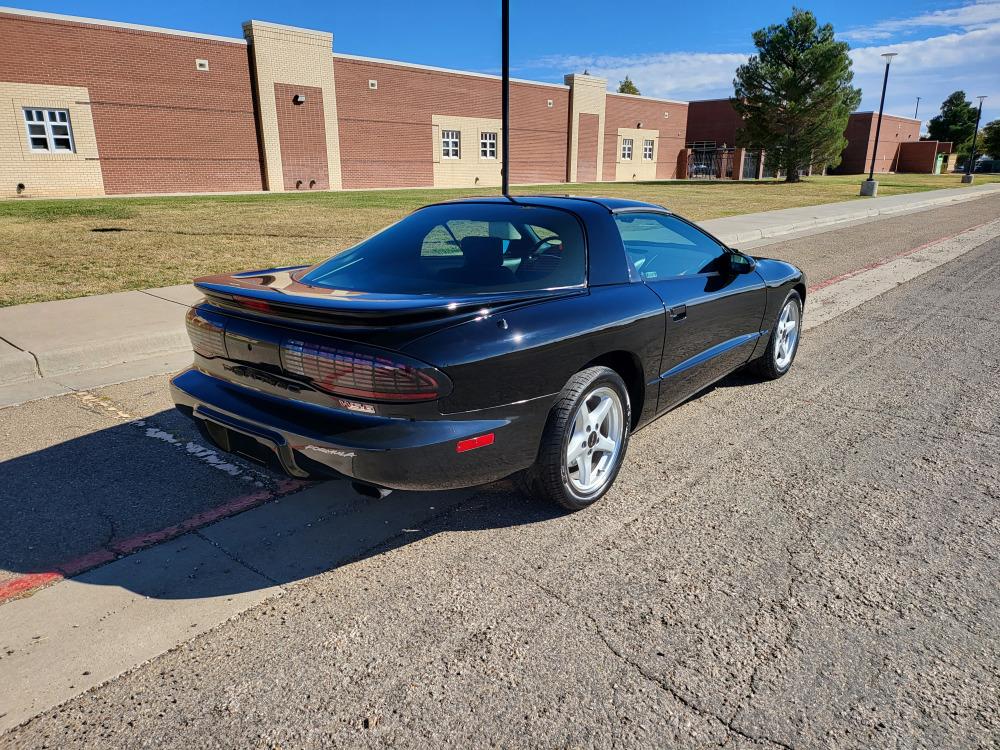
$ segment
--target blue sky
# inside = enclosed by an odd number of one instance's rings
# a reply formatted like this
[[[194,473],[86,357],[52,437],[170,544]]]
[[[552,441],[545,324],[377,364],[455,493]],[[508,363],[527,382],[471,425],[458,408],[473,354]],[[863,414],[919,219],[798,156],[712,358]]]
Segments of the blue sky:
[[[752,52],[752,31],[785,18],[792,8],[789,2],[653,3],[642,13],[604,0],[511,0],[513,76],[560,82],[564,73],[584,70],[607,76],[613,85],[628,72],[644,94],[682,100],[729,96],[734,69]],[[295,0],[279,3],[260,0],[182,1],[144,4],[109,0],[24,0],[17,7],[109,19],[239,37],[242,20],[253,18],[332,31],[336,51],[485,72],[499,71],[499,0],[443,3],[391,0],[316,3]],[[963,88],[969,97],[987,94],[982,122],[1000,117],[1000,0],[973,2],[934,0],[867,2],[855,0],[798,4],[813,11],[822,22],[832,23],[840,37],[851,44],[856,82],[864,91],[861,109],[877,109],[882,75],[881,51],[899,52],[892,66],[885,111],[912,117],[917,96],[921,96],[920,117],[926,121],[951,91]]]

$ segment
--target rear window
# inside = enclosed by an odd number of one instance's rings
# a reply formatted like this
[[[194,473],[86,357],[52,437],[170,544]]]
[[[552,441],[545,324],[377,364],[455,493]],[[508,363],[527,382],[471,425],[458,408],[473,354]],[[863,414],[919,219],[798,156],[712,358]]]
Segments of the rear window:
[[[438,205],[422,209],[357,245],[307,271],[300,281],[311,285],[351,291],[436,295],[507,292],[568,287],[584,284],[586,277],[585,242],[580,224],[574,215],[558,210],[512,204],[469,204]]]

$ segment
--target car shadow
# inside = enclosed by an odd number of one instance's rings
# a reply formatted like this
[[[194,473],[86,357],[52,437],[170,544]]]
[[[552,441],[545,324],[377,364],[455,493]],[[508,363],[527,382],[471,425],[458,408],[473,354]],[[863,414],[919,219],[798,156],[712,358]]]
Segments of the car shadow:
[[[562,515],[557,508],[521,497],[507,481],[470,491],[393,493],[379,500],[361,496],[344,480],[294,484],[290,495],[288,479],[211,449],[188,421],[174,411],[164,411],[147,419],[117,425],[0,462],[0,516],[9,532],[0,536],[0,586],[22,575],[65,571],[68,563],[82,569],[99,563],[73,580],[100,586],[118,586],[148,597],[176,599],[222,596],[293,582],[443,532],[468,531],[542,522]],[[119,556],[123,544],[138,551],[126,557]],[[199,527],[198,518],[213,521]]]

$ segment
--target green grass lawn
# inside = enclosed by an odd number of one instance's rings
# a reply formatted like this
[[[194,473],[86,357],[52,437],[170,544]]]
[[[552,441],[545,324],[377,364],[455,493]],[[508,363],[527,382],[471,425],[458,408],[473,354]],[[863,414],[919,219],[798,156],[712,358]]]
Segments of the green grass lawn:
[[[206,274],[315,262],[342,250],[423,204],[463,196],[496,194],[496,188],[445,190],[441,189],[147,198],[111,198],[68,200],[7,200],[0,203],[0,306],[183,283]],[[811,177],[800,183],[714,181],[572,184],[514,188],[514,193],[549,193],[616,196],[656,202],[695,220],[859,198],[860,176]],[[958,175],[888,175],[879,177],[880,196],[960,186]],[[976,175],[977,184],[1000,180],[1000,176]]]

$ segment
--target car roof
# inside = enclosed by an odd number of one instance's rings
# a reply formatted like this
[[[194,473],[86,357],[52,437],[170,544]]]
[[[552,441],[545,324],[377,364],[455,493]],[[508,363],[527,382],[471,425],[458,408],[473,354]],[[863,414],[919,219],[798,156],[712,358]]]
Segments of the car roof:
[[[657,204],[641,201],[615,197],[540,194],[536,195],[516,195],[509,198],[502,196],[488,196],[463,198],[432,204],[437,205],[480,203],[494,204],[499,203],[513,203],[525,205],[546,206],[576,211],[594,206],[599,206],[610,212],[631,209],[654,209],[660,211],[667,211],[664,207]]]

